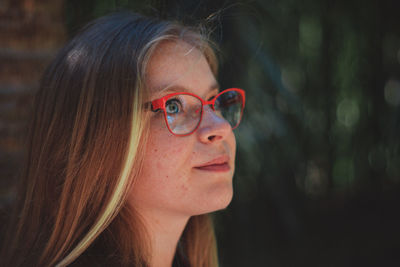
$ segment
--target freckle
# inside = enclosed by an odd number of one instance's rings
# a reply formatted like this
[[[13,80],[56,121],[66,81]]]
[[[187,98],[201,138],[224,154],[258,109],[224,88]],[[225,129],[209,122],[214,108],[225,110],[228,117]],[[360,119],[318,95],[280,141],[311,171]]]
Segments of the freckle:
[[[188,191],[188,188],[184,185],[182,185],[182,189],[185,191]]]

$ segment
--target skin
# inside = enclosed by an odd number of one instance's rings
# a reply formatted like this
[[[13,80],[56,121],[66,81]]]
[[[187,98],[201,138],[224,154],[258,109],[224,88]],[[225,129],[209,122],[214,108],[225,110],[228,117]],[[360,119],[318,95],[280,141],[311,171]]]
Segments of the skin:
[[[151,114],[149,139],[147,144],[142,174],[135,183],[129,198],[130,203],[135,207],[143,218],[151,237],[151,243],[153,251],[152,266],[171,266],[177,243],[189,218],[194,215],[203,214],[226,208],[233,196],[232,183],[236,146],[235,136],[228,122],[217,116],[208,105],[204,110],[203,119],[197,131],[188,136],[182,137],[176,136],[170,133],[164,120],[164,116],[162,112]],[[197,49],[182,41],[165,41],[159,45],[149,62],[147,69],[146,83],[150,91],[150,101],[164,96],[169,93],[184,90],[195,94],[207,100],[218,93],[217,82],[203,54]],[[212,160],[221,155],[228,155],[230,168],[229,172],[219,172],[199,170],[193,167],[201,165]]]

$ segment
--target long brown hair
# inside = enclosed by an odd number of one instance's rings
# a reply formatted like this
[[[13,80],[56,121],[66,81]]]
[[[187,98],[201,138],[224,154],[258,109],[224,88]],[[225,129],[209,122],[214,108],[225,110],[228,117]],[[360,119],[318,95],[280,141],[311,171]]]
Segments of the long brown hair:
[[[68,265],[99,266],[147,266],[149,261],[149,247],[146,230],[135,210],[127,206],[126,197],[140,172],[146,139],[148,117],[141,106],[146,96],[144,73],[152,52],[162,40],[182,40],[203,51],[213,72],[217,73],[217,61],[207,38],[197,30],[172,22],[145,17],[137,14],[124,12],[106,16],[89,24],[61,50],[44,75],[34,101],[33,114],[28,135],[26,160],[22,174],[14,212],[4,242],[1,256],[2,266],[64,266]],[[182,253],[191,266],[217,266],[216,244],[212,224],[208,215],[191,216],[181,238]]]

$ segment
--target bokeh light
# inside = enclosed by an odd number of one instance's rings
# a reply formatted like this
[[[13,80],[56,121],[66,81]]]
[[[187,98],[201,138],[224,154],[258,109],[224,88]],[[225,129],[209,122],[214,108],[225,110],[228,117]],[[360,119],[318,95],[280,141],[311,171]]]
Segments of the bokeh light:
[[[399,81],[394,79],[391,79],[387,81],[384,88],[384,94],[386,102],[392,106],[399,106],[400,104],[400,83]]]
[[[357,102],[353,99],[346,98],[339,102],[337,109],[337,118],[340,123],[350,129],[350,128],[354,127],[357,122],[358,122],[359,116],[359,108]]]
[[[320,49],[322,41],[322,29],[320,21],[315,17],[304,16],[300,18],[299,27],[299,46],[300,52],[306,57],[314,58],[318,56]]]

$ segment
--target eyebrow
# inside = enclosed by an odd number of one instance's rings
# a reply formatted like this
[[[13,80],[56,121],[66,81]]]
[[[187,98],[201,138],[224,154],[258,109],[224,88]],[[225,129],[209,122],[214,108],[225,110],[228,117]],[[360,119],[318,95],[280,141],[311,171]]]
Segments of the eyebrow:
[[[183,86],[177,85],[173,85],[175,86],[171,86],[164,89],[162,89],[156,94],[160,96],[161,97],[169,93],[180,92],[186,92],[193,93],[193,91]],[[214,83],[214,84],[210,86],[206,93],[205,93],[206,95],[215,90],[220,90],[220,87],[218,83]]]

